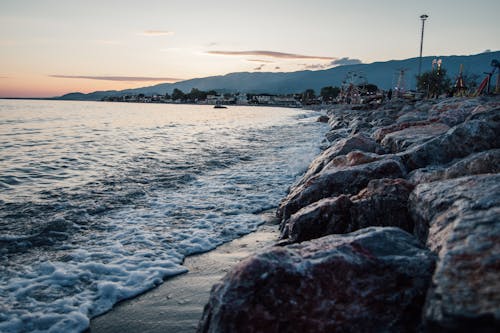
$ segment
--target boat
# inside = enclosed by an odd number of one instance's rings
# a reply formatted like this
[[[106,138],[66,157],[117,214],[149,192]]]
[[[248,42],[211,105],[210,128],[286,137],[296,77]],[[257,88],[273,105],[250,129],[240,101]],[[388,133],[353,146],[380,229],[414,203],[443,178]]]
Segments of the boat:
[[[226,109],[227,107],[223,105],[222,105],[220,101],[217,101],[214,107],[214,108],[219,109]]]

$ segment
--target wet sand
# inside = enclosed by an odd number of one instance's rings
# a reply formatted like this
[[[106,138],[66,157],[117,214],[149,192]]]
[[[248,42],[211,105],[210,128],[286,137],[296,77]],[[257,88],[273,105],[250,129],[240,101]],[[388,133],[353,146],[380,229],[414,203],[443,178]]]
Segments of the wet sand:
[[[208,300],[212,285],[221,279],[230,268],[242,260],[263,248],[270,246],[275,243],[278,237],[278,228],[273,212],[267,212],[263,214],[267,222],[255,232],[223,245],[212,251],[186,258],[183,265],[188,268],[189,272],[167,280],[160,286],[135,298],[121,302],[110,311],[91,320],[90,327],[90,333],[118,333],[131,332],[154,333],[172,333],[195,332],[204,307]]]

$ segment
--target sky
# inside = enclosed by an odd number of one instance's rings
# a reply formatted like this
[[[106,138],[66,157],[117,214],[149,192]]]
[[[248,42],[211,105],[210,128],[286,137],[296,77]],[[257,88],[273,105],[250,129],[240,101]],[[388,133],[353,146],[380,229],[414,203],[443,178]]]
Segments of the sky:
[[[417,57],[419,53],[421,26],[420,14],[430,15],[425,24],[423,56],[467,55],[500,50],[499,25],[500,1],[496,0],[361,0],[353,1],[341,0],[257,0],[251,1],[215,0],[0,0],[0,97],[50,97],[72,92],[91,92],[99,90],[119,90],[235,72],[319,70],[350,63],[365,63]]]

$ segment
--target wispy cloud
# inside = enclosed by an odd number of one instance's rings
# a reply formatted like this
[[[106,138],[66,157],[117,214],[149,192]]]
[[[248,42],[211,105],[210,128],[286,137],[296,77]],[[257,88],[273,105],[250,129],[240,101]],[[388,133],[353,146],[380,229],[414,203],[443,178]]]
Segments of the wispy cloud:
[[[254,51],[206,51],[207,54],[217,55],[236,56],[262,56],[274,58],[285,59],[306,59],[327,60],[333,60],[337,59],[333,57],[317,56],[288,53],[286,53],[273,51],[259,50]]]
[[[274,63],[275,61],[260,59],[247,59],[247,61],[252,62],[267,63]]]
[[[339,58],[332,61],[328,63],[302,64],[300,65],[302,65],[304,69],[315,70],[319,70],[331,68],[333,67],[349,65],[362,64],[362,61],[358,59],[343,57],[344,58]]]
[[[173,31],[161,30],[147,30],[140,33],[138,33],[138,35],[147,36],[169,36],[174,35],[174,33]]]
[[[122,76],[96,76],[74,75],[49,75],[49,77],[67,79],[88,79],[93,80],[116,81],[140,82],[159,82],[157,81],[166,82],[175,82],[184,80],[179,78],[163,77],[144,77]]]

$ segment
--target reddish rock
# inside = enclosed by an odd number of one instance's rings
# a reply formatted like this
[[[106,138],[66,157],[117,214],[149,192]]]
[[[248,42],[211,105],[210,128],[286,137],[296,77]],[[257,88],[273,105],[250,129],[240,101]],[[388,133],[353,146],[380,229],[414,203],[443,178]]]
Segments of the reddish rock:
[[[434,123],[422,126],[412,126],[399,131],[392,132],[386,135],[381,141],[381,145],[389,151],[395,153],[406,150],[411,147],[425,142],[435,137],[448,131],[450,127],[444,124],[436,122]]]
[[[434,256],[409,234],[397,228],[367,228],[351,234],[327,236],[313,241],[272,249],[249,258],[238,265],[218,284],[213,287],[209,302],[206,306],[198,328],[199,333],[260,332],[273,333],[290,332],[417,332],[420,319],[421,310],[434,265]]]
[[[344,195],[338,197],[323,199],[301,209],[290,217],[287,221],[282,222],[282,239],[286,239],[286,243],[294,243],[321,237],[330,234],[346,233],[372,226],[393,226],[398,227],[409,232],[413,232],[413,222],[408,213],[407,204],[409,195],[413,188],[412,184],[403,179],[377,179],[369,182],[367,187],[357,195],[350,198]]]
[[[420,239],[426,243],[428,247],[439,255],[431,289],[427,297],[424,316],[428,332],[498,332],[500,325],[500,174],[487,174],[422,184],[418,185],[411,194],[409,203],[411,213],[416,223],[415,232]]]
[[[366,189],[362,190],[358,195],[351,197],[352,205],[350,212],[351,221],[346,232],[349,232],[371,226],[391,226],[398,227],[409,232],[413,232],[413,222],[408,212],[408,198],[414,187],[411,183],[403,179],[395,178],[397,179],[376,179],[369,182]]]
[[[324,151],[312,161],[307,171],[298,185],[302,184],[321,171],[324,167],[326,165],[336,157],[341,155],[345,155],[354,150],[358,150],[367,152],[380,153],[383,151],[379,144],[370,138],[362,135],[355,135],[346,139],[342,139]]]
[[[484,119],[472,119],[452,128],[448,131],[424,143],[397,154],[401,157],[408,171],[432,165],[445,164],[457,158],[462,158],[472,153],[498,148],[500,148],[500,120],[500,116],[496,117],[496,113],[500,113],[500,108],[488,114],[476,115],[474,117],[481,117]],[[486,117],[490,117],[492,121],[484,121]]]
[[[500,148],[486,151],[469,155],[469,156],[454,163],[447,167],[424,168],[413,171],[409,176],[410,181],[415,184],[455,178],[471,175],[475,175],[489,173],[500,173]]]
[[[350,210],[352,203],[348,196],[342,195],[337,197],[322,199],[303,208],[291,216],[289,220],[282,222],[281,227],[282,231],[281,238],[286,239],[285,243],[295,243],[322,237],[326,235],[346,233],[351,219]]]
[[[378,129],[374,132],[372,136],[377,142],[381,142],[385,136],[391,133],[401,131],[413,127],[419,127],[426,126],[435,122],[437,122],[437,119],[429,120],[428,119],[420,121],[406,122],[393,124]]]
[[[318,117],[317,122],[326,123],[328,123],[330,118],[328,116],[322,115]]]
[[[314,202],[324,198],[337,196],[341,194],[356,194],[366,186],[370,180],[384,178],[400,178],[404,176],[406,172],[401,163],[397,159],[387,158],[385,159],[360,165],[326,168],[319,173],[300,185],[294,188],[284,200],[280,204],[277,211],[277,216],[285,220],[300,209]]]

